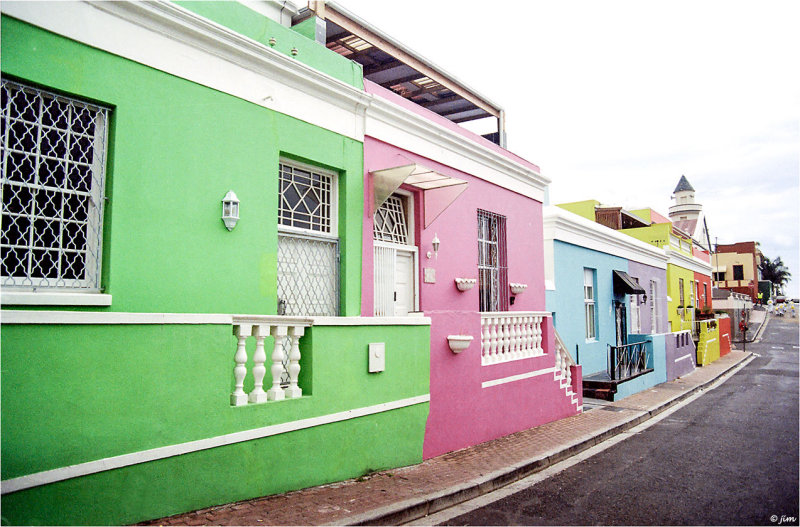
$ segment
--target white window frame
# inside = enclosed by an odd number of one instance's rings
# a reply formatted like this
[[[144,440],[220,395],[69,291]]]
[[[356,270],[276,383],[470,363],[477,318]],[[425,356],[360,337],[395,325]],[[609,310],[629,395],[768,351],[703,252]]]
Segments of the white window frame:
[[[405,251],[413,253],[413,311],[419,311],[419,264],[418,249],[415,244],[415,218],[414,197],[412,193],[402,189],[397,189],[392,195],[401,199],[404,210],[407,231],[407,245],[374,239],[374,226],[373,230],[373,265],[376,265],[377,252],[382,248],[392,251]],[[384,313],[385,304],[386,300],[379,297],[386,293],[375,280],[375,270],[373,270],[373,315],[378,316],[395,316]],[[394,286],[394,278],[392,278],[392,289]]]
[[[642,326],[641,323],[641,318],[640,299],[638,295],[634,295],[630,295],[630,307],[631,329],[631,333],[640,334]],[[637,284],[639,284],[639,279],[635,277],[630,278]]]
[[[596,269],[584,268],[583,290],[584,306],[585,338],[587,342],[595,342],[597,339],[597,319],[596,296],[596,287],[595,283]]]
[[[298,282],[306,282],[290,277],[286,282],[282,282],[282,275],[280,271],[280,261],[277,274],[278,290],[285,289],[279,294],[278,303],[278,313],[283,314],[282,307],[289,307],[285,314],[300,316],[338,316],[340,307],[340,264],[338,226],[338,173],[316,166],[286,158],[280,158],[278,166],[278,252],[279,258],[281,253],[281,235],[287,237],[287,251],[292,243],[301,243],[304,238],[308,244],[323,243],[328,247],[336,251],[334,261],[335,268],[331,270],[334,288],[332,292],[334,299],[334,305],[328,305],[331,311],[323,313],[307,313],[302,310],[295,310],[296,304],[304,304],[308,305],[307,298],[298,291]],[[295,168],[314,173],[330,178],[328,232],[307,228],[281,224],[282,187],[281,180],[284,166]],[[281,307],[281,301],[286,301],[285,305]],[[292,242],[288,242],[288,238],[293,238]],[[312,303],[318,306],[323,304]]]
[[[506,216],[478,208],[477,212],[478,242],[478,275],[479,297],[479,310],[486,313],[495,312],[506,312],[509,308],[508,269],[507,220]],[[481,238],[481,220],[486,220],[490,222],[496,222],[496,228],[497,240]],[[496,264],[492,265],[482,261],[482,257],[486,254],[485,246],[496,245]],[[488,275],[492,277],[492,284],[488,291],[488,297],[484,298],[483,278]],[[487,300],[489,305],[480,306],[480,301]]]
[[[659,280],[650,280],[650,298],[651,320],[651,334],[657,334],[660,332],[658,294],[659,284]]]
[[[28,213],[7,212],[9,217],[25,218],[29,221],[46,221],[59,226],[59,233],[67,225],[84,225],[83,243],[73,246],[59,235],[55,246],[38,246],[32,237],[26,245],[4,243],[3,251],[16,247],[28,251],[39,250],[58,253],[57,259],[70,252],[83,253],[83,260],[78,277],[66,279],[61,272],[57,278],[34,275],[27,270],[24,276],[2,276],[2,299],[3,305],[68,305],[107,306],[111,304],[111,295],[101,293],[106,170],[108,153],[108,132],[111,110],[103,106],[31,86],[25,83],[2,79],[3,91],[16,90],[34,94],[36,103],[34,121],[18,118],[14,122],[32,126],[36,134],[33,150],[15,148],[20,144],[10,144],[11,122],[10,108],[3,108],[2,115],[6,135],[2,139],[4,153],[1,173],[4,187],[28,189],[32,196],[40,192],[49,192],[59,196],[85,196],[86,200],[86,219],[77,219],[62,205],[57,216],[40,216],[34,206]],[[74,167],[85,166],[89,178],[89,190],[67,189],[49,184],[47,180],[40,180],[40,167],[45,162],[56,163],[60,166]],[[8,179],[6,172],[10,155],[15,152],[25,156],[33,165],[35,176],[27,182]],[[56,101],[63,105],[57,117],[59,121],[65,114],[70,121],[65,125],[46,125],[43,118],[44,100],[49,108],[54,108]],[[91,136],[75,126],[72,116],[75,111],[90,112],[95,133]],[[64,138],[64,152],[43,150],[43,135],[50,132]],[[90,140],[89,151],[82,153],[86,160],[72,159],[72,142],[81,138]]]
[[[278,228],[279,232],[311,235],[319,237],[334,239],[338,240],[338,174],[333,171],[309,164],[285,158],[280,158],[278,168],[279,172],[278,177],[279,192],[278,215]],[[280,198],[281,194],[280,183],[281,178],[280,173],[282,165],[285,165],[320,174],[331,178],[330,193],[331,202],[330,205],[329,232],[287,225],[280,224]]]

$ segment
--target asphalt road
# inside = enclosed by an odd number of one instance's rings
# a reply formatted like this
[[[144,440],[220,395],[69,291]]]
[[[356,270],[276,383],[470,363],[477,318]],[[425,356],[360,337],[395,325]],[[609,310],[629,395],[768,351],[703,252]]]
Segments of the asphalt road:
[[[448,521],[442,525],[798,525],[798,319],[771,318],[760,342],[747,344],[747,350],[760,355],[724,383],[645,430],[527,489]]]

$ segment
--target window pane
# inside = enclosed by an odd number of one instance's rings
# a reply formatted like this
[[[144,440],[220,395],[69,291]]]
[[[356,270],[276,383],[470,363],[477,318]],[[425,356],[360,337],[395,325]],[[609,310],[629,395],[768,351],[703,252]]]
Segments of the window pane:
[[[331,205],[333,201],[333,176],[322,172],[315,172],[286,163],[281,163],[279,167],[280,187],[279,214],[279,224],[318,232],[331,233],[333,211]]]

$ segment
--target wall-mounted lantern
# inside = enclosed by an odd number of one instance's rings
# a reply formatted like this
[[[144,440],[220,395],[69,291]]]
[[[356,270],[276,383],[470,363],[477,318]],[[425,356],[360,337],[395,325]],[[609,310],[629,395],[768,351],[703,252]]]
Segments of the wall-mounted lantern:
[[[435,233],[434,237],[431,242],[431,243],[433,250],[433,254],[438,260],[438,252],[440,245],[440,241],[438,238],[438,234]],[[431,252],[429,251],[426,256],[430,259],[431,257]]]
[[[233,191],[228,191],[222,201],[222,220],[229,231],[232,231],[239,219],[239,201],[236,195]]]

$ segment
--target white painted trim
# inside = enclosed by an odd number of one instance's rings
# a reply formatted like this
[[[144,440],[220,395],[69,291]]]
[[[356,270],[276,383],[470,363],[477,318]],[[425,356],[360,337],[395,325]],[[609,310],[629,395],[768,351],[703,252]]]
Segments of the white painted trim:
[[[100,312],[78,311],[37,311],[3,310],[0,313],[0,323],[5,324],[94,324],[111,325],[132,324],[155,325],[178,324],[208,324],[231,325],[233,321],[233,315],[221,314],[165,313]]]
[[[134,324],[160,325],[177,324],[206,324],[229,325],[236,323],[252,324],[283,323],[291,325],[319,326],[428,326],[432,323],[430,317],[421,316],[373,317],[289,317],[262,315],[247,315],[176,313],[91,312],[87,311],[42,311],[0,310],[0,321],[4,324],[84,324],[107,325]]]
[[[690,256],[678,251],[673,250],[669,248],[665,248],[664,251],[668,258],[668,263],[695,272],[711,277],[712,271],[712,266],[708,263],[701,260],[693,256]]]
[[[3,2],[1,12],[68,38],[234,96],[360,141],[364,135],[364,111],[372,96],[359,89],[319,71],[269,47],[204,18],[170,2],[99,2]]]
[[[549,373],[557,373],[557,367],[551,367],[543,369],[507,377],[483,382],[481,388],[485,388],[522,380]]]
[[[456,133],[441,125],[378,96],[374,96],[366,112],[365,134],[369,136],[449,166],[471,175],[543,203],[547,186],[551,183],[550,179],[498,152],[480,144],[469,138]]]
[[[170,2],[120,2],[89,1],[85,2],[2,2],[3,13],[71,39],[287,115],[363,142],[366,128],[376,138],[455,168],[479,178],[542,202],[550,179],[499,152],[478,143],[422,116],[332,77],[260,43],[204,18]]]
[[[544,208],[543,220],[545,245],[550,241],[556,240],[604,253],[613,255],[660,269],[667,269],[668,257],[665,251],[625,234],[619,232],[556,206],[548,206]],[[547,268],[544,276],[550,276]],[[549,265],[554,265],[551,261]]]
[[[2,481],[1,490],[3,495],[30,488],[87,475],[200,451],[268,437],[286,433],[385,412],[406,407],[429,402],[430,394],[418,396],[306,419],[273,425],[172,445],[116,456],[40,472]]]
[[[674,359],[674,363],[676,363],[682,360],[689,359],[693,358],[692,357],[691,354],[687,354],[689,355],[686,355],[676,359]]]
[[[0,304],[5,305],[59,305],[90,306],[110,306],[112,303],[112,295],[99,293],[55,292],[16,292],[2,291],[0,294]]]
[[[372,317],[314,317],[312,326],[365,326],[398,325],[406,326],[415,325],[430,325],[431,321],[430,317],[408,315],[410,316]]]

